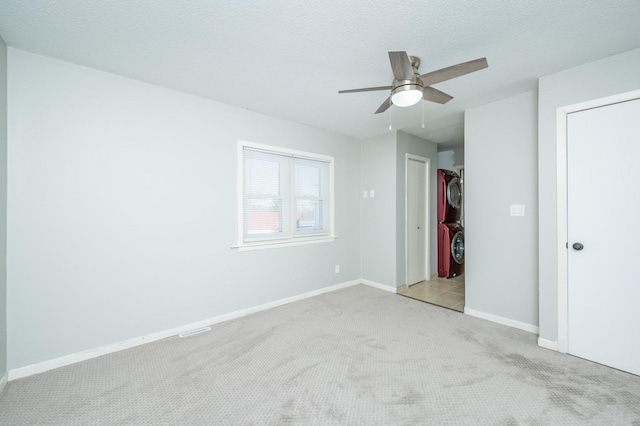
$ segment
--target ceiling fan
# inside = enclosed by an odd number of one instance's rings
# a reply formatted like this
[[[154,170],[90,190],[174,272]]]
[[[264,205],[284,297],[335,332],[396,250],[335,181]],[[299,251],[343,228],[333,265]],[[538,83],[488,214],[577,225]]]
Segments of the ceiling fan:
[[[384,90],[391,90],[390,95],[375,112],[377,114],[386,111],[392,104],[402,107],[414,105],[422,99],[441,104],[449,102],[453,97],[432,87],[432,85],[471,73],[488,67],[486,58],[481,58],[444,68],[421,75],[417,74],[420,63],[420,59],[414,56],[410,56],[404,51],[388,52],[394,77],[392,85],[339,91],[338,94]]]

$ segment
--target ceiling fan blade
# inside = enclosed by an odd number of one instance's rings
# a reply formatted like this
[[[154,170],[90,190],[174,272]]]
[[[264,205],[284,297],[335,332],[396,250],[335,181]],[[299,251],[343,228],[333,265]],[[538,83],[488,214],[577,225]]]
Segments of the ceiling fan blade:
[[[443,92],[431,87],[425,87],[423,90],[423,99],[429,101],[441,104],[444,104],[453,99],[453,97]]]
[[[392,89],[393,86],[380,86],[378,87],[371,87],[358,89],[354,89],[344,90],[338,91],[339,94],[348,93],[364,92],[371,91],[388,90]]]
[[[391,99],[391,97],[388,97],[380,106],[376,111],[375,114],[381,113],[386,111],[392,104]]]
[[[414,78],[414,72],[411,63],[410,59],[405,51],[396,51],[394,52],[389,52],[389,56],[393,73],[396,80],[409,80]]]
[[[425,74],[419,76],[425,87],[428,86],[468,74],[489,67],[486,58],[478,58],[480,59],[473,60],[448,67]]]

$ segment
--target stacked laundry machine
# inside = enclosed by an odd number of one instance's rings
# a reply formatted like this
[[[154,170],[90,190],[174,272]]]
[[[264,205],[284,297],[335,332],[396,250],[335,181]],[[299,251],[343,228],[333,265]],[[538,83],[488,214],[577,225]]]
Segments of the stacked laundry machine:
[[[464,229],[460,223],[462,206],[462,185],[458,174],[450,170],[438,169],[437,174],[438,200],[437,208],[438,220],[438,276],[442,278],[450,278],[458,276],[464,273]]]

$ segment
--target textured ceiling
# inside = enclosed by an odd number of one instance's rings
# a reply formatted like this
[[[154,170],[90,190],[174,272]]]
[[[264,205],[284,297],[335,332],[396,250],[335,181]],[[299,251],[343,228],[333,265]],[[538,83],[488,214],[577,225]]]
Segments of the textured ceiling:
[[[488,0],[478,1],[442,0],[349,2],[330,0],[291,1],[153,0],[65,0],[0,0],[0,33],[9,46],[205,97],[247,109],[360,138],[384,133],[392,123],[393,127],[449,146],[463,141],[463,110],[537,87],[538,77],[640,46],[640,0]],[[338,90],[391,84],[392,78],[387,51],[403,50],[422,59],[421,73],[485,56],[490,68],[433,86],[456,97],[446,105],[423,103],[407,108],[391,107],[385,114],[372,114],[388,95],[387,91],[337,95]],[[426,127],[421,128],[423,105]]]

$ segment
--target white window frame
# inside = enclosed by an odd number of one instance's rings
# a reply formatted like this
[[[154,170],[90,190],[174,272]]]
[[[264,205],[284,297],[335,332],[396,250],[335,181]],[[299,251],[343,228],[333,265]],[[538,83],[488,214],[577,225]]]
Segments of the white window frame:
[[[237,207],[238,239],[238,244],[232,247],[241,251],[294,246],[335,241],[336,237],[334,233],[334,157],[257,143],[239,140],[237,150],[237,185],[238,203]],[[329,163],[329,215],[328,232],[321,235],[306,235],[293,232],[291,236],[286,238],[278,237],[268,240],[249,242],[244,241],[244,148],[250,148],[283,155],[300,157]],[[295,194],[292,187],[291,191],[292,203],[295,203]]]

